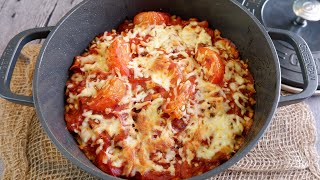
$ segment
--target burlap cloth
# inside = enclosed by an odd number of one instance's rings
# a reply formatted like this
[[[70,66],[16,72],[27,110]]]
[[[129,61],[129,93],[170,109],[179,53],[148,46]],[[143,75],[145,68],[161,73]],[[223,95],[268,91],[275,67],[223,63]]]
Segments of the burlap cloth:
[[[320,179],[319,157],[315,148],[316,136],[315,121],[308,107],[305,103],[300,103],[294,105],[278,108],[277,112],[270,126],[264,136],[250,153],[236,164],[227,170],[212,178],[213,179],[302,179]],[[0,157],[4,163],[5,167],[3,175],[3,179],[96,179],[92,176],[73,165],[65,158],[60,153],[47,137],[40,124],[33,107],[28,107],[15,104],[0,99],[0,116],[1,120],[0,133]],[[20,94],[31,94],[31,86],[33,71],[35,60],[41,45],[28,45],[23,50],[18,63],[15,69],[13,80],[11,86],[12,90]]]

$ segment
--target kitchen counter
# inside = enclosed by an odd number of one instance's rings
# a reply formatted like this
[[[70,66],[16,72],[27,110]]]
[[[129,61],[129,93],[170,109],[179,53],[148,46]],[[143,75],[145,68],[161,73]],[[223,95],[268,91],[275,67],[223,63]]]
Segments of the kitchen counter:
[[[36,27],[54,26],[64,14],[81,1],[82,0],[0,0],[0,53],[1,55],[10,39],[15,35],[24,30]],[[319,138],[320,122],[320,96],[318,97],[312,97],[305,102],[309,105],[315,117],[318,131],[318,136]],[[317,145],[317,149],[320,154],[320,141],[318,137]],[[0,162],[0,178],[3,171],[3,167]]]

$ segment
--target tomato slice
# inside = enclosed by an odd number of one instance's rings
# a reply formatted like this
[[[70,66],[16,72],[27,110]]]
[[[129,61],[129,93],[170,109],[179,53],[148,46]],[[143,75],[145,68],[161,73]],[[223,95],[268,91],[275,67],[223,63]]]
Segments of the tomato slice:
[[[177,93],[176,96],[174,92],[170,92],[169,97],[170,101],[165,104],[163,109],[165,113],[167,113],[172,117],[178,119],[182,118],[184,112],[186,107],[186,104],[188,101],[193,95],[194,94],[193,89],[194,84],[192,83],[193,82],[187,81],[191,83],[182,83],[177,87],[176,88]]]
[[[215,84],[218,84],[222,83],[223,77],[224,77],[225,67],[224,61],[222,59],[219,54],[212,50],[206,47],[199,47],[197,52],[196,55],[196,59],[199,64],[204,68],[205,77],[211,82]]]
[[[108,64],[110,69],[114,69],[114,70],[118,69],[122,75],[130,76],[129,68],[127,66],[128,63],[131,59],[131,53],[130,44],[126,42],[122,39],[117,39],[112,42],[107,51],[108,51],[107,56],[107,62]]]
[[[114,78],[110,80],[109,80],[106,85],[103,86],[98,92],[95,98],[91,99],[88,103],[89,108],[95,111],[105,111],[106,108],[109,108],[114,109],[115,107],[125,95],[126,93],[126,87],[123,81],[118,78]]]
[[[171,79],[170,84],[171,82],[171,86],[175,87],[179,79],[181,81],[183,80],[182,73],[179,68],[177,64],[172,60],[163,56],[159,56],[152,66],[151,69],[153,72],[160,72],[164,74],[166,76]]]
[[[170,22],[170,17],[169,15],[165,13],[159,12],[149,11],[151,12],[142,12],[138,14],[134,17],[134,21],[133,21],[135,25],[139,24],[148,25],[157,25],[166,24]]]

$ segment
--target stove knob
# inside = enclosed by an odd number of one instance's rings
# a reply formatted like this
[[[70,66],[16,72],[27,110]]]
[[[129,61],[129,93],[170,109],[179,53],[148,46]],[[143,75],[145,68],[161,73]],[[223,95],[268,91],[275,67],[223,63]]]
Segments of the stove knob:
[[[293,4],[293,10],[294,12],[298,17],[295,22],[301,25],[305,24],[307,23],[303,21],[305,20],[314,21],[319,21],[320,19],[320,2],[317,0],[295,0]]]

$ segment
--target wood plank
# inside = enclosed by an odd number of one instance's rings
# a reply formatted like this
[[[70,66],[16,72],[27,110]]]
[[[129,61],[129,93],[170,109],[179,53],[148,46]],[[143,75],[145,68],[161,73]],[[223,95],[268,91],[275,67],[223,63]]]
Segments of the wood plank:
[[[52,15],[50,19],[48,24],[49,26],[53,26],[56,25],[59,20],[75,6],[84,0],[59,0],[55,10]]]
[[[48,25],[55,25],[62,16],[74,6],[82,0],[22,0],[0,0],[0,37],[0,56],[12,37],[24,30],[36,27],[42,27]],[[3,164],[0,158],[0,178],[4,170]]]
[[[10,0],[0,0],[0,11],[4,8],[7,2],[8,1]]]
[[[13,1],[9,0],[3,3],[3,7],[0,11],[0,27],[2,27],[0,30],[0,53],[2,53],[4,48],[12,37],[22,31],[28,29],[36,27],[41,27],[45,25],[47,21],[48,16],[53,12],[54,8],[57,3],[57,0],[22,0],[24,1],[18,0]]]
[[[44,27],[50,25],[55,25],[62,16],[66,14],[69,10],[82,1],[80,0],[22,0],[0,0],[0,27],[2,27],[0,30],[0,53],[1,55],[9,40],[15,35],[24,30],[36,27]]]

